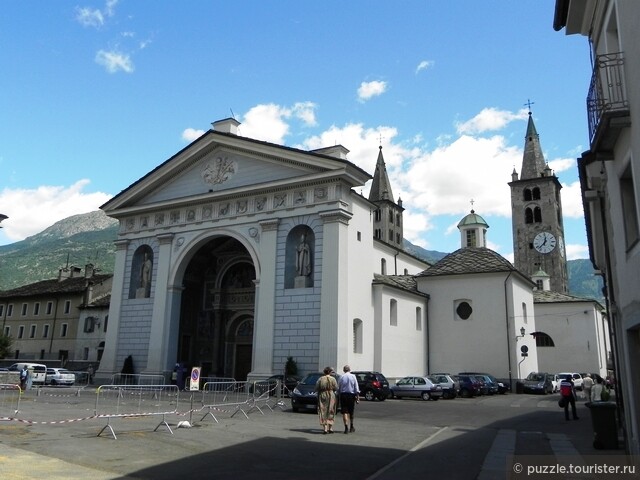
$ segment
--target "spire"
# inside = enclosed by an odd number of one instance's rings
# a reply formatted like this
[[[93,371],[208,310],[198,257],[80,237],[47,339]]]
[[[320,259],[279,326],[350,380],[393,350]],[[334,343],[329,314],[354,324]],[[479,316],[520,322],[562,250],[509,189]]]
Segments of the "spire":
[[[540,177],[544,174],[546,163],[541,148],[539,138],[532,116],[532,112],[530,110],[525,140],[525,143],[521,173],[520,177],[522,180]]]
[[[389,200],[393,203],[394,197],[392,193],[391,186],[388,176],[382,152],[382,146],[380,146],[374,175],[372,185],[370,190],[369,199],[371,201]]]

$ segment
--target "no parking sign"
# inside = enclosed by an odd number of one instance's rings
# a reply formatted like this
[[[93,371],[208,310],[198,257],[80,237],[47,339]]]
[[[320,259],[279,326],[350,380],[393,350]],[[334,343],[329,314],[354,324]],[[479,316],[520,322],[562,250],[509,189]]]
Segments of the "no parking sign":
[[[200,374],[200,367],[193,367],[191,372],[190,379],[190,391],[195,391],[199,390]]]

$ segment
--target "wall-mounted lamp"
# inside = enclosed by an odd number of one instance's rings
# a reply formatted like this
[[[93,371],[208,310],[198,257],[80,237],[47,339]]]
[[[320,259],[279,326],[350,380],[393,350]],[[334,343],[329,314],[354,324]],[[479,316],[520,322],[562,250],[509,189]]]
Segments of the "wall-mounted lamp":
[[[524,327],[521,327],[520,330],[520,335],[518,336],[516,336],[516,342],[519,338],[523,338],[525,335],[526,331]]]

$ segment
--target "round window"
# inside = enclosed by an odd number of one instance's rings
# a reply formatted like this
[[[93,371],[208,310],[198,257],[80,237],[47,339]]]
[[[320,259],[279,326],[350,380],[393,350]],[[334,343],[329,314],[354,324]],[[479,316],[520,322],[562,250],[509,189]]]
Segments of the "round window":
[[[457,315],[462,319],[466,320],[470,317],[472,313],[472,308],[471,306],[468,302],[464,301],[457,306],[456,311]]]

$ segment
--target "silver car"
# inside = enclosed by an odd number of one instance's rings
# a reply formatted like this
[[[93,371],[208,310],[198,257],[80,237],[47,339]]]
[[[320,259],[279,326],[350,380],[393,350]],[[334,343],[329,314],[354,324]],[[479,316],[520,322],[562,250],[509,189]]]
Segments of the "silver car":
[[[407,376],[397,381],[395,385],[391,386],[391,394],[393,398],[401,398],[406,397],[421,398],[424,400],[437,400],[443,396],[443,391],[441,386],[436,383],[435,378],[418,376]]]

